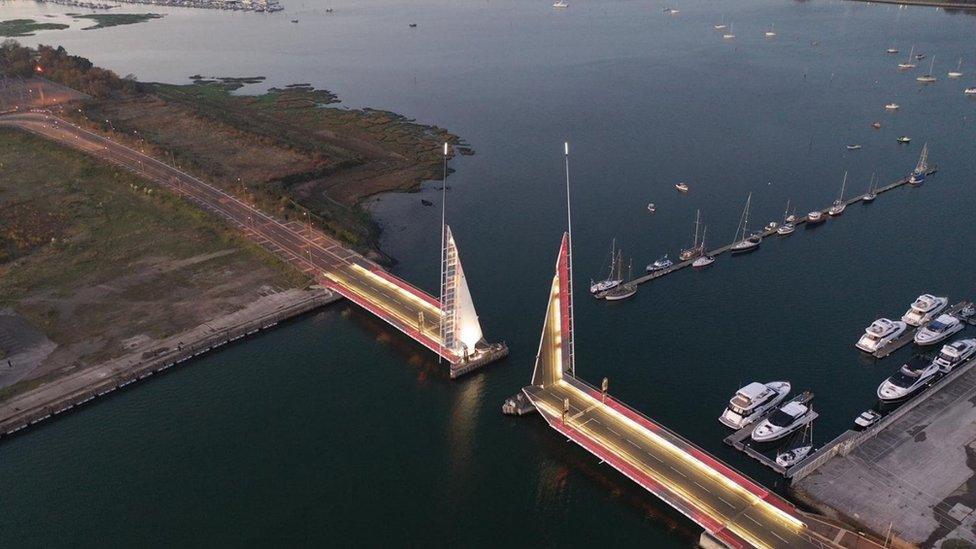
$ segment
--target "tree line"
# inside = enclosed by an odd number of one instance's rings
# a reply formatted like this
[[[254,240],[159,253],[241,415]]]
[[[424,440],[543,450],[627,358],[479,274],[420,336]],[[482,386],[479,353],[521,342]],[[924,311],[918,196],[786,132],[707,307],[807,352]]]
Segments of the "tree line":
[[[100,68],[84,57],[69,54],[62,46],[54,47],[40,44],[36,49],[23,46],[13,40],[7,40],[0,44],[0,75],[7,77],[26,77],[38,75],[97,98],[104,98],[116,95],[133,95],[140,92],[139,84],[131,75],[124,78],[120,77],[112,71]]]

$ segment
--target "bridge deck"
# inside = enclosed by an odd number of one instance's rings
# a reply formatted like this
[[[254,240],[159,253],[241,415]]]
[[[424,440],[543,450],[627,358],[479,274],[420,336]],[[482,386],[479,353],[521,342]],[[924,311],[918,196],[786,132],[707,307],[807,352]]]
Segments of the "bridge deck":
[[[523,390],[549,425],[598,457],[700,525],[730,547],[817,547],[823,540],[811,535],[800,515],[789,503],[750,480],[674,433],[608,396],[603,403],[599,391],[574,378],[567,378],[546,386],[529,386]],[[562,413],[564,399],[570,399],[570,412],[563,424]]]

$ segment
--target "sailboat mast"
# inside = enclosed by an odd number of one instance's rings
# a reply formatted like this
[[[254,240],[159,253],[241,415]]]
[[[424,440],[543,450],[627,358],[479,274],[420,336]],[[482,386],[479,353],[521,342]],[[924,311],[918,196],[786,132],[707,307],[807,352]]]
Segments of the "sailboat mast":
[[[697,209],[696,211],[695,234],[693,248],[697,248],[698,244],[699,227],[700,219],[700,209]]]
[[[751,192],[747,198],[747,202],[744,213],[743,226],[743,238],[746,237],[750,206],[751,206]]]
[[[846,182],[848,177],[848,173],[849,172],[845,171],[844,177],[840,194],[838,201],[843,201],[844,191],[845,193],[846,187]]]

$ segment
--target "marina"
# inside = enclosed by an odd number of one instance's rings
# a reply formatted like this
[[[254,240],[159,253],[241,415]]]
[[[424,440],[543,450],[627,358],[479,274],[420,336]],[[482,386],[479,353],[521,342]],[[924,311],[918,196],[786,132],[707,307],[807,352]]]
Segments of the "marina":
[[[693,265],[694,260],[687,260],[678,262],[667,268],[649,273],[629,281],[628,283],[637,286],[654,280]],[[879,195],[909,184],[911,177],[907,176],[885,186],[875,188],[872,194]],[[714,258],[731,250],[737,242],[708,251],[704,255]],[[777,234],[777,229],[773,227],[768,227],[763,230],[753,234],[761,239]],[[866,195],[861,194],[839,203],[845,207],[862,201]],[[815,211],[821,215],[821,220],[826,218],[831,208],[836,208],[837,204]],[[809,221],[807,216],[798,217],[793,223],[796,226],[805,224]],[[938,172],[938,167],[933,165],[924,172],[927,177]]]

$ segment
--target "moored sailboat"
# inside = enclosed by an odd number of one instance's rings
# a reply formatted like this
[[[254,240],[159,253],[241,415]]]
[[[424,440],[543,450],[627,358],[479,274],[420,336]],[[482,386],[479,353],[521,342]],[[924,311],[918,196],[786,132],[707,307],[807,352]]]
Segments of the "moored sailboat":
[[[751,197],[752,193],[750,193],[741,217],[739,226],[730,249],[732,254],[743,254],[757,250],[761,243],[762,236],[758,234],[749,234],[748,229],[748,220],[751,203]]]
[[[700,243],[698,239],[699,235],[700,219],[700,210],[696,210],[696,215],[694,239],[692,247],[680,251],[679,259],[683,261],[687,261],[699,256],[704,251],[703,243]]]
[[[876,174],[872,173],[871,179],[869,185],[868,191],[862,196],[862,202],[867,203],[873,202],[877,196],[877,193],[875,187],[875,178]]]
[[[715,261],[714,257],[706,252],[703,252],[702,255],[695,259],[692,264],[692,267],[696,269],[703,269],[711,265]],[[703,226],[701,246],[704,251],[705,248],[705,237],[707,230],[707,226]]]
[[[924,182],[928,171],[928,164],[927,157],[928,155],[927,142],[923,146],[919,159],[915,168],[907,181],[912,185],[918,185]]]
[[[617,270],[617,253],[615,245],[615,238],[612,242],[610,257],[610,271],[606,279],[595,282],[591,281],[590,292],[595,295],[613,288],[619,285],[622,281],[619,276],[614,276]]]
[[[846,208],[846,204],[843,198],[846,187],[848,172],[845,171],[839,198],[833,202],[832,206],[828,210],[828,214],[832,216],[837,216],[842,214]]]

